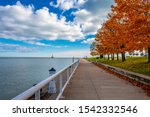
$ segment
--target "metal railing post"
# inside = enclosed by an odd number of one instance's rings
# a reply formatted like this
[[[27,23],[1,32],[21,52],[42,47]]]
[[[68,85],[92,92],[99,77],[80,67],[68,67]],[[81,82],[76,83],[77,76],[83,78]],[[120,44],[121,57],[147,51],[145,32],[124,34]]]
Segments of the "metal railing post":
[[[69,67],[67,70],[67,81],[69,78]]]
[[[63,78],[61,73],[59,76],[59,94],[61,94],[61,97],[59,97],[63,99],[64,97],[63,95],[62,97],[63,87]]]
[[[62,74],[60,74],[59,77],[59,94],[62,90],[62,84],[63,86],[62,82],[63,78],[62,80]]]
[[[71,74],[71,66],[68,68],[69,72],[69,77]]]
[[[35,91],[35,100],[40,100],[40,91],[39,89],[36,93]]]
[[[71,65],[71,75],[73,70],[72,66]]]

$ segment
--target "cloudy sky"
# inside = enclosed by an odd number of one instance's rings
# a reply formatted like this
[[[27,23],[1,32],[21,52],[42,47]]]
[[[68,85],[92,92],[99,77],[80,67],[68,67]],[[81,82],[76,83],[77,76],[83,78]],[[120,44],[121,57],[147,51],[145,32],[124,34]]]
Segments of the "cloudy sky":
[[[14,56],[21,57],[45,57],[53,55],[57,57],[73,57],[71,56],[79,57],[88,56],[90,52],[89,50],[90,44],[94,39],[97,29],[101,27],[101,25],[106,19],[108,12],[110,12],[110,6],[114,4],[114,0],[0,0],[0,57],[16,57]]]

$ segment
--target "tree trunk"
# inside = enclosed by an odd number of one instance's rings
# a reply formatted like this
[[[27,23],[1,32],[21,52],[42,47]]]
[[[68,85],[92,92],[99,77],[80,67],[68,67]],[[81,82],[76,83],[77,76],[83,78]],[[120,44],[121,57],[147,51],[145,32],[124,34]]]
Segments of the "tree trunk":
[[[110,58],[108,53],[108,55],[108,61]]]
[[[150,47],[148,47],[148,63],[150,63]]]
[[[126,61],[125,54],[125,52],[121,52],[122,58],[122,62]]]
[[[111,57],[113,61],[114,59],[114,54],[111,54]]]
[[[101,60],[103,58],[103,54],[101,54],[100,57]]]
[[[117,53],[117,60],[119,60],[119,53]]]

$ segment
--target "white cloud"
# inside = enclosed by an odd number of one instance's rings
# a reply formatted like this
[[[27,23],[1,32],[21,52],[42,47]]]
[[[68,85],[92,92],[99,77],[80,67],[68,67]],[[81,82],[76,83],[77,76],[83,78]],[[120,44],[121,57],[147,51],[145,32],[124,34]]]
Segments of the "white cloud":
[[[55,48],[64,48],[69,47],[65,45],[63,46],[56,46],[49,44],[47,44],[35,41],[27,41],[27,43],[39,46],[42,46]]]
[[[94,43],[95,38],[89,38],[91,39],[84,40],[80,43],[88,44],[92,44],[93,41]]]
[[[78,8],[86,2],[88,0],[57,0],[55,5],[54,2],[50,2],[50,5],[57,8],[59,7],[61,9],[65,11],[66,10],[68,10],[72,8]]]
[[[80,9],[72,14],[76,15],[75,16],[75,22],[80,24],[81,26],[82,24],[82,28],[84,35],[91,34],[96,34],[97,31],[100,27],[101,29],[101,24],[106,20],[107,16],[107,15],[110,11],[111,5],[115,3],[114,2],[113,0],[89,0],[87,1],[82,5],[83,9]]]
[[[82,24],[82,29],[84,34],[86,35],[87,34],[95,34],[100,25],[100,19],[101,21],[100,17],[96,16],[98,15],[94,15],[89,11],[86,10],[86,9],[83,9],[79,10],[73,13],[76,17],[75,18],[75,22],[80,24],[81,26]]]
[[[50,4],[50,5],[63,10],[68,10],[72,8],[77,8],[78,10],[72,14],[76,15],[75,16],[75,23],[80,25],[82,26],[82,30],[84,34],[84,35],[91,34],[95,34],[98,29],[101,28],[101,24],[105,21],[108,13],[110,12],[111,6],[112,5],[114,4],[114,0],[57,0],[55,5],[52,1]]]
[[[29,5],[30,6],[24,6],[19,2],[15,5],[0,6],[0,38],[8,38],[16,40],[30,41],[41,40],[39,39],[51,40],[55,40],[60,39],[64,40],[75,41],[78,39],[82,39],[85,35],[90,34],[95,34],[98,28],[100,28],[101,24],[106,17],[107,13],[111,9],[107,7],[111,7],[110,6],[111,2],[110,3],[106,0],[102,2],[101,0],[96,0],[92,1],[88,0],[57,0],[57,5],[56,3],[55,7],[65,8],[63,9],[69,9],[73,7],[77,8],[78,5],[78,9],[75,13],[74,11],[75,18],[73,22],[67,22],[65,17],[63,16],[59,19],[56,13],[49,12],[49,9],[45,7],[41,9],[35,11],[33,6]],[[105,8],[105,4],[108,6]],[[83,9],[79,9],[79,5],[81,8]],[[105,3],[103,6],[102,3]],[[54,5],[53,3],[50,4]]]
[[[39,46],[51,46],[49,45],[44,43],[33,41],[27,41],[27,43]]]
[[[38,50],[35,48],[29,48],[25,46],[18,46],[15,51],[20,52],[26,53],[27,51],[27,53],[32,52],[36,52]]]
[[[36,48],[30,48],[16,44],[9,44],[1,43],[0,41],[0,52],[24,52],[22,53],[27,52],[33,52],[37,51]]]
[[[17,47],[21,45],[15,44],[9,44],[1,43],[0,41],[0,47]]]
[[[57,4],[55,4],[52,2],[50,2],[50,5],[57,8],[58,7],[64,10],[70,10],[68,9],[73,8],[76,1],[77,0],[57,0]]]
[[[87,3],[87,0],[78,0],[78,4],[81,5],[85,4],[86,1]]]
[[[4,6],[0,6],[0,37],[3,38],[8,38],[16,40],[22,40],[27,41],[43,39],[50,40],[62,39],[65,40],[74,41],[83,37],[83,35],[81,31],[80,25],[78,25],[72,22],[66,22],[66,21],[65,17],[60,17],[62,18],[58,19],[57,14],[55,14],[51,12],[49,12],[49,9],[45,7],[41,9],[34,11],[34,8],[31,6],[24,6],[19,2],[18,1],[16,5],[9,6],[11,5]]]

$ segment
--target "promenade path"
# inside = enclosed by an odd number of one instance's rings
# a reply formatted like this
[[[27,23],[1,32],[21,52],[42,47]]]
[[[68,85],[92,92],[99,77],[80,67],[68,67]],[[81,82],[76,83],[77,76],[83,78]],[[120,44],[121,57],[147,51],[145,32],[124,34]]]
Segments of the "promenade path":
[[[130,83],[122,79],[121,79],[114,75],[108,73],[91,63],[83,59],[82,59],[77,69],[70,82],[66,88],[63,94],[65,100],[104,100],[109,99],[116,100],[114,99],[123,100],[121,99],[127,100],[131,99],[132,100],[150,99],[150,97],[147,96],[141,88],[134,86]]]

